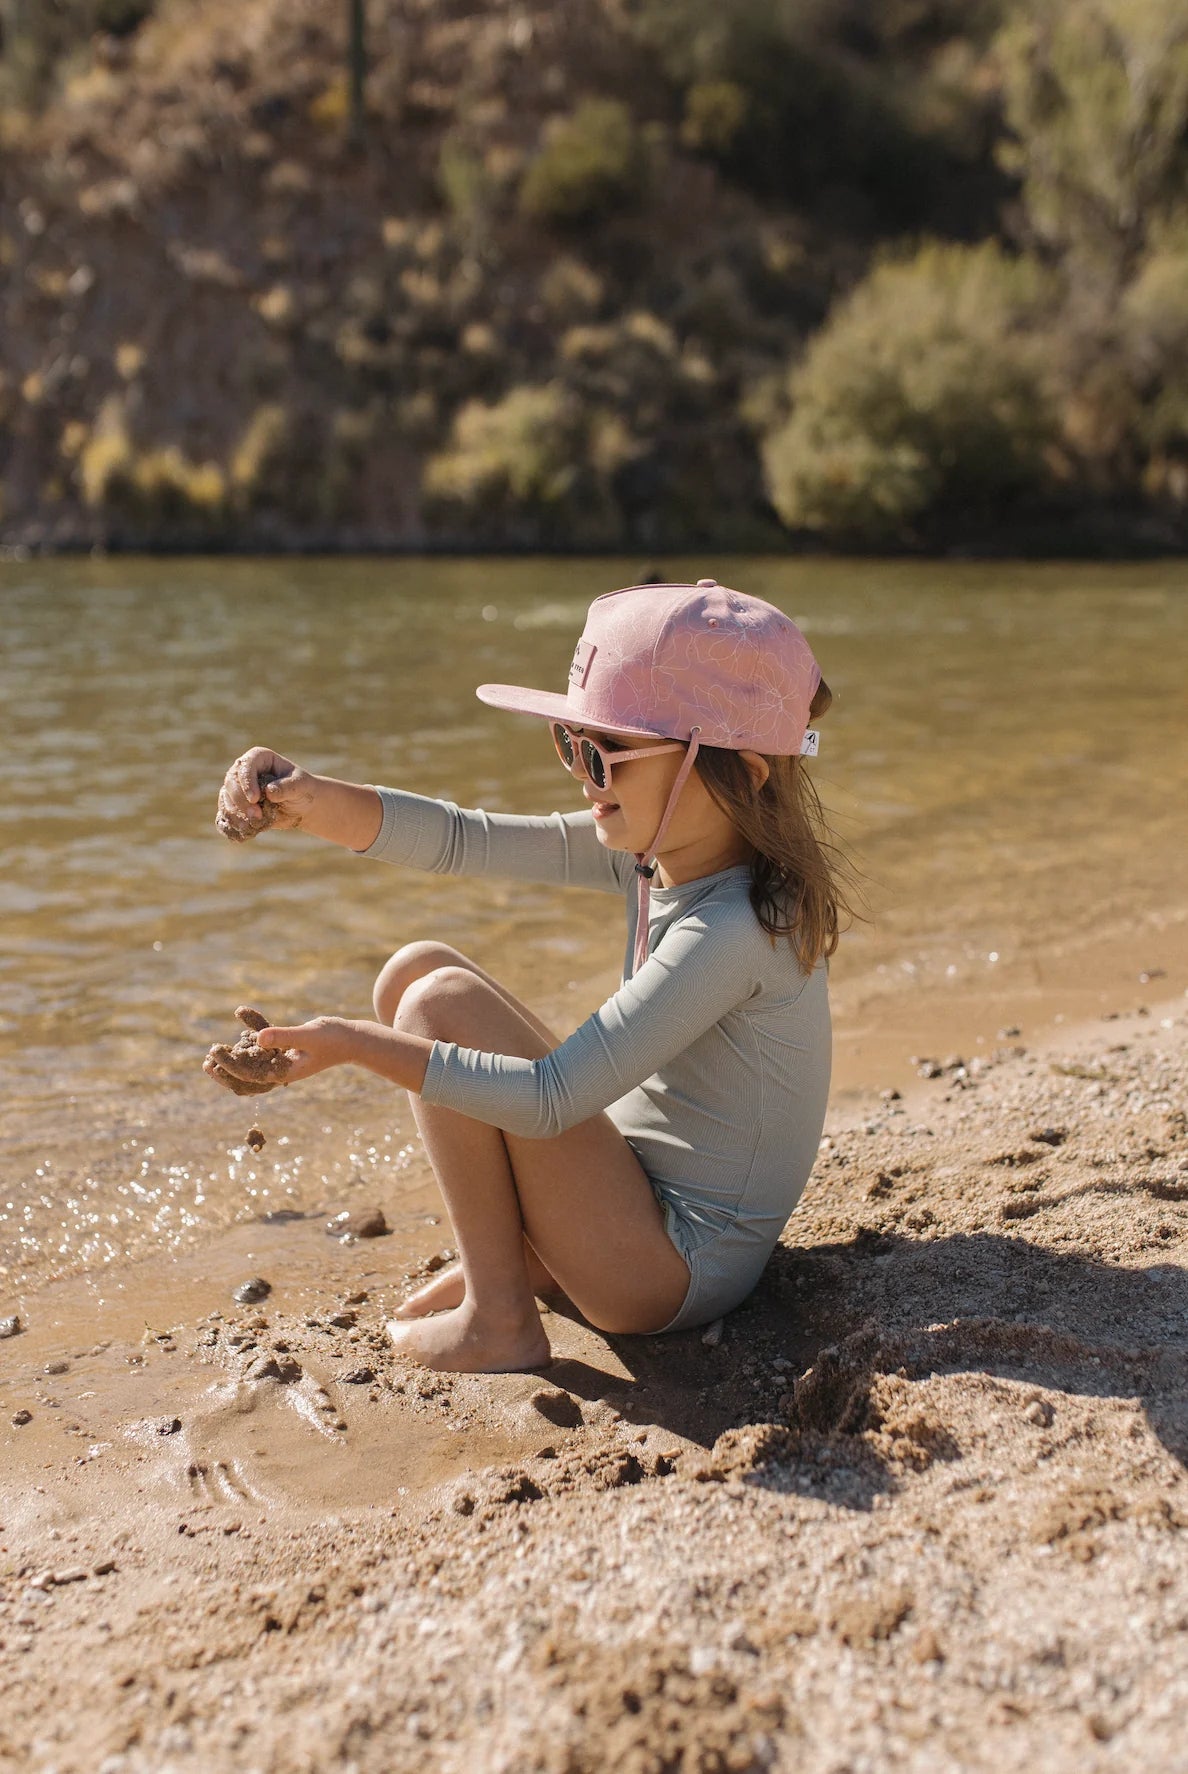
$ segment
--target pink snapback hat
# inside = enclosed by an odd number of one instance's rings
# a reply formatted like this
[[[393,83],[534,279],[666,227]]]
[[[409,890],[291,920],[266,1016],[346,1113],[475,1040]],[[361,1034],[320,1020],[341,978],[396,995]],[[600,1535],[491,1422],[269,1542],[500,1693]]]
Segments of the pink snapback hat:
[[[482,684],[475,693],[487,704],[572,725],[633,735],[691,740],[696,729],[699,744],[730,749],[751,749],[770,755],[800,754],[821,671],[799,627],[771,604],[704,579],[695,585],[651,584],[613,591],[593,601],[570,668],[568,690],[562,694],[503,684]]]
[[[635,854],[638,894],[632,973],[637,972],[647,957],[650,887],[661,842],[701,746],[792,756],[815,748],[805,740],[810,707],[822,674],[799,627],[772,605],[704,579],[693,585],[654,584],[621,589],[594,600],[571,664],[567,692],[555,693],[502,684],[482,684],[475,693],[487,704],[597,731],[681,740],[689,744],[654,838],[646,851]]]

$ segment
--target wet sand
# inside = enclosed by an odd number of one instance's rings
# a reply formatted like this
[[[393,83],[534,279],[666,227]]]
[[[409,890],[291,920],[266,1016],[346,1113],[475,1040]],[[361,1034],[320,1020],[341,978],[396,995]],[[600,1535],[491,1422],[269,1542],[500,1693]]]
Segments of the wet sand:
[[[0,1768],[138,1774],[161,1770],[500,1770],[547,1774],[627,1770],[1097,1769],[1180,1768],[1188,1667],[1188,1004],[1178,966],[1150,987],[1151,1000],[1035,1040],[1028,1028],[973,1056],[939,1049],[899,1097],[854,1089],[835,1100],[815,1175],[755,1296],[725,1322],[721,1337],[607,1339],[555,1312],[547,1323],[558,1361],[545,1376],[447,1377],[421,1374],[389,1353],[382,1321],[400,1292],[446,1254],[449,1230],[418,1167],[355,1169],[337,1199],[230,1228],[201,1247],[54,1283],[21,1296],[21,1332],[1,1343]],[[341,1210],[383,1207],[390,1233],[346,1242],[325,1230]],[[270,1283],[266,1298],[237,1306],[233,1289],[254,1276]]]

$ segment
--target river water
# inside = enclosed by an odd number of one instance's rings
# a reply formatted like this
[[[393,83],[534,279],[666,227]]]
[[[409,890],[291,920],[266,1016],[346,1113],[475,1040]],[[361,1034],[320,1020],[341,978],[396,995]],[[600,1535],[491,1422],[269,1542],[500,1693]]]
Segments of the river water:
[[[404,1101],[373,1079],[338,1074],[288,1094],[262,1161],[244,1151],[245,1107],[215,1090],[197,1068],[208,1043],[233,1034],[232,1007],[245,1000],[288,1022],[322,1011],[366,1015],[374,971],[400,942],[433,934],[467,950],[564,1032],[615,987],[623,943],[600,896],[423,877],[364,861],[296,833],[230,846],[213,829],[215,792],[228,761],[252,742],[269,744],[319,771],[517,812],[578,804],[541,725],[483,707],[472,692],[485,679],[560,686],[590,598],[640,576],[640,561],[534,559],[0,561],[0,705],[6,753],[0,832],[0,1302],[56,1274],[188,1244],[259,1212],[309,1212],[367,1186],[430,1207]],[[943,1045],[990,1051],[1004,1028],[1047,1024],[1179,989],[1188,749],[1188,571],[1182,563],[1121,566],[851,562],[757,558],[659,562],[670,579],[710,575],[776,602],[804,626],[835,695],[814,774],[840,840],[864,872],[869,919],[846,936],[832,969],[838,1093],[904,1081],[912,1058]]]

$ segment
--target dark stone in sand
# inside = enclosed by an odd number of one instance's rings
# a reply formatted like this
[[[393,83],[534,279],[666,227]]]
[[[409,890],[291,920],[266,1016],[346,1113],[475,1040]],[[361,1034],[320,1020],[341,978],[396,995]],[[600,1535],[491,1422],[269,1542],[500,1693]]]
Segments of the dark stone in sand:
[[[236,1009],[236,1016],[245,1026],[246,1031],[232,1046],[222,1043],[213,1044],[207,1055],[221,1067],[222,1081],[235,1095],[263,1094],[286,1081],[293,1062],[284,1050],[268,1050],[261,1048],[255,1038],[259,1031],[269,1026],[268,1019],[251,1007],[241,1006]],[[248,1144],[253,1143],[249,1133]]]
[[[180,1432],[182,1425],[181,1420],[176,1417],[163,1417],[150,1424],[157,1434],[164,1437]]]
[[[356,1314],[352,1311],[340,1311],[329,1316],[327,1323],[334,1328],[343,1329],[351,1329],[356,1323]]]
[[[247,1279],[233,1290],[233,1299],[239,1304],[244,1305],[256,1303],[266,1298],[272,1292],[271,1283],[259,1276]]]
[[[386,1235],[389,1229],[382,1210],[374,1208],[342,1212],[326,1223],[327,1234],[341,1238],[373,1238]]]
[[[32,1420],[32,1413],[26,1409],[18,1409],[11,1418],[12,1427],[20,1427],[25,1425]]]
[[[47,1375],[58,1376],[69,1372],[70,1365],[68,1361],[60,1359],[46,1363],[43,1370]]]
[[[246,1137],[246,1143],[252,1151],[258,1153],[266,1143],[266,1137],[258,1127],[253,1126],[249,1131]]]
[[[0,1340],[11,1338],[20,1333],[22,1326],[18,1315],[14,1315],[0,1319]]]
[[[374,1370],[367,1366],[362,1366],[346,1373],[341,1376],[342,1382],[348,1384],[368,1384],[375,1378]]]

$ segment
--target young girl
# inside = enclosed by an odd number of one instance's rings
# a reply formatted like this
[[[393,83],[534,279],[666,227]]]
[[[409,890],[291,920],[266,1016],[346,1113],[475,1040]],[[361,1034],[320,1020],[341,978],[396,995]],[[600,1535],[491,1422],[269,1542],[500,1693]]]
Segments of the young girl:
[[[220,796],[219,829],[244,838],[268,824],[305,830],[381,860],[442,873],[491,874],[600,889],[626,900],[628,949],[621,988],[565,1041],[465,955],[434,941],[408,943],[390,958],[375,981],[376,1022],[331,1016],[259,1033],[260,1046],[290,1051],[292,1082],[339,1064],[359,1064],[405,1088],[453,1225],[460,1261],[410,1297],[387,1328],[400,1351],[438,1370],[534,1369],[551,1353],[534,1297],[561,1290],[596,1328],[621,1334],[695,1327],[728,1312],[751,1291],[804,1187],[818,1149],[829,1083],[830,1033],[825,960],[835,949],[843,904],[802,755],[817,748],[806,723],[832,700],[803,634],[775,607],[703,579],[696,585],[644,585],[595,599],[562,695],[498,684],[478,688],[483,702],[547,719],[560,760],[581,785],[584,811],[540,817],[493,815],[406,793],[315,776],[267,748],[251,748],[228,771]],[[221,1047],[204,1064],[225,1085],[236,1061]]]

